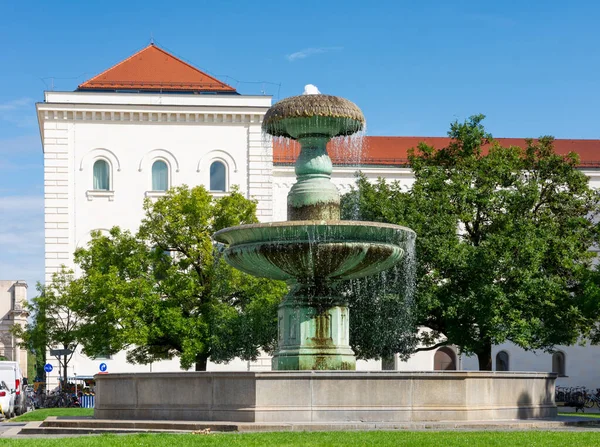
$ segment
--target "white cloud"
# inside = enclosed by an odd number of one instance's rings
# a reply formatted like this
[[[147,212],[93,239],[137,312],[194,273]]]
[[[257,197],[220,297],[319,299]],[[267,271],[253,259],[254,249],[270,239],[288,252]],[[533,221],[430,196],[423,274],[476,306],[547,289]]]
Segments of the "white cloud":
[[[43,258],[44,232],[44,201],[43,196],[25,195],[20,196],[8,196],[0,197],[0,260],[7,261],[7,256],[11,256],[16,262],[24,254],[41,253]]]
[[[19,155],[26,153],[30,153],[39,152],[41,155],[41,142],[39,134],[37,135],[27,135],[9,138],[0,139],[0,154]]]
[[[43,195],[24,195],[0,196],[0,279],[23,279],[29,284],[28,296],[35,296],[35,282],[44,280],[44,202]]]
[[[14,227],[12,231],[0,230],[0,247],[8,253],[18,254],[20,257],[25,253],[39,253],[40,249],[43,248],[44,234],[44,230],[33,230],[22,227]]]
[[[5,102],[0,104],[0,111],[10,111],[19,109],[27,107],[33,104],[33,100],[30,98],[24,97]]]
[[[42,195],[29,195],[25,196],[8,196],[0,197],[0,216],[8,216],[6,215],[17,210],[22,211],[31,211],[38,212],[43,214],[44,210],[44,199]],[[0,224],[5,218],[0,217]]]
[[[291,54],[286,55],[286,59],[291,62],[293,62],[300,59],[304,59],[312,55],[325,53],[332,51],[338,51],[343,49],[343,47],[320,47],[318,48],[307,48]]]
[[[0,120],[6,121],[19,127],[31,127],[36,124],[36,115],[34,105],[34,99],[23,97],[0,103]]]
[[[35,164],[31,163],[27,164],[21,163],[16,163],[8,160],[4,160],[0,159],[0,171],[4,170],[5,171],[12,171],[12,172],[16,171],[29,170],[39,168],[41,168],[42,164]]]

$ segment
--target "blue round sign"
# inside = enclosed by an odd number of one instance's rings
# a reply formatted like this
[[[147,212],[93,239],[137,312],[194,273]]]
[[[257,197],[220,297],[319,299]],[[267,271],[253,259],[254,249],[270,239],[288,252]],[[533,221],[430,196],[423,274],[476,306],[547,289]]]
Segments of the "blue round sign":
[[[106,372],[107,368],[107,364],[105,363],[101,363],[99,366],[99,370],[102,372]]]
[[[54,367],[50,364],[45,364],[44,369],[44,371],[48,373],[52,372],[53,368]]]

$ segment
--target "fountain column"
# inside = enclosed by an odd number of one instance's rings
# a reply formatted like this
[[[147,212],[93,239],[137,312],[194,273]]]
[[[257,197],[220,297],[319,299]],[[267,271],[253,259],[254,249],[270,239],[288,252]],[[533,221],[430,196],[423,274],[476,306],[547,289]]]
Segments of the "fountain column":
[[[304,220],[340,220],[340,196],[338,191],[331,181],[332,163],[327,151],[327,142],[331,139],[327,136],[306,136],[297,138],[301,146],[301,151],[295,165],[295,172],[298,180],[292,187],[288,194],[287,202],[288,206],[287,213],[289,221]]]
[[[272,370],[354,370],[357,362],[349,343],[349,312],[347,304],[334,290],[331,283],[319,277],[299,278],[278,309],[278,347],[272,360]],[[288,194],[288,221],[338,221],[340,217],[340,193],[331,181],[332,162],[327,152],[327,144],[330,139],[329,135],[310,134],[307,128],[304,135],[298,135],[297,140],[302,147],[295,165],[297,180]]]

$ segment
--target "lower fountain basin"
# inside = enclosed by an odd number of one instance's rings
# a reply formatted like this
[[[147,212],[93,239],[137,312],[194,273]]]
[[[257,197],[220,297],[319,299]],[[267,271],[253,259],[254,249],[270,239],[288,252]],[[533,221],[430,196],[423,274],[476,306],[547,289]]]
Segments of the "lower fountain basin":
[[[371,275],[387,269],[398,263],[405,254],[407,246],[415,237],[415,233],[408,228],[396,225],[368,222],[346,221],[290,221],[284,222],[244,225],[224,229],[214,234],[215,240],[228,244],[224,254],[226,260],[230,265],[251,275],[281,280],[295,279],[301,282],[310,282],[316,280],[342,280]]]
[[[373,372],[343,371],[302,371],[298,372],[195,372],[116,374],[96,375],[96,401],[94,415],[97,419],[223,421],[267,423],[354,423],[353,429],[375,428],[367,424],[376,422],[484,421],[557,417],[557,408],[554,401],[554,384],[557,374],[529,372],[478,372],[464,371],[418,372],[385,371]]]

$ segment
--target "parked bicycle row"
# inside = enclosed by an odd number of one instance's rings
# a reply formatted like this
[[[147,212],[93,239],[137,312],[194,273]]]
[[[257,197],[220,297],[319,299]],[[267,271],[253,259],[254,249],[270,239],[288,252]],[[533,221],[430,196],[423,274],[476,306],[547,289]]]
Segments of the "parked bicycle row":
[[[565,406],[570,406],[582,408],[591,408],[595,405],[600,409],[600,388],[598,388],[594,391],[587,389],[582,386],[566,387],[562,386],[555,386],[555,401],[558,403],[564,403]]]
[[[46,408],[54,408],[61,407],[59,408],[72,407],[80,407],[79,396],[63,392],[52,392],[48,394],[42,393],[36,393],[32,388],[28,387],[26,390],[27,400],[27,407],[31,409]]]

